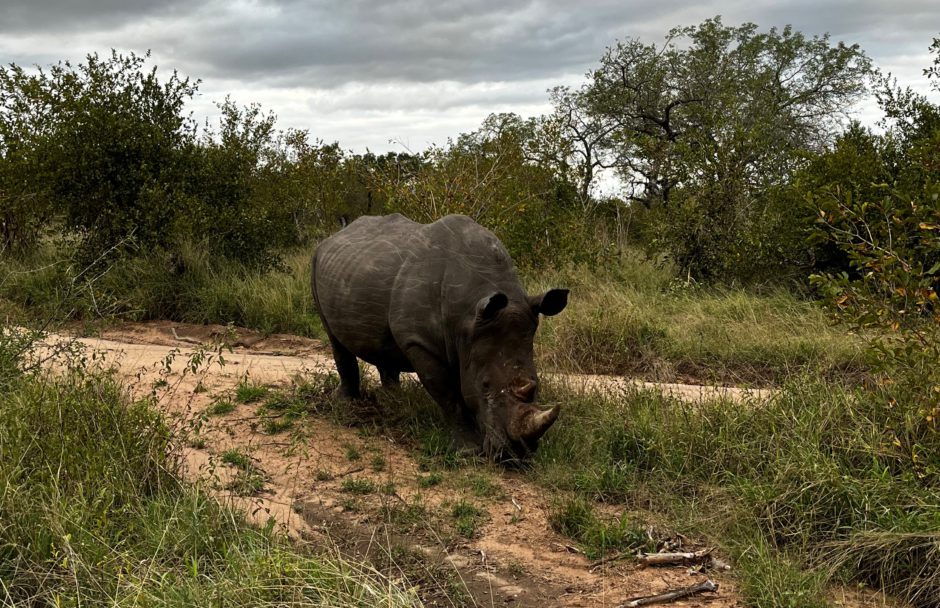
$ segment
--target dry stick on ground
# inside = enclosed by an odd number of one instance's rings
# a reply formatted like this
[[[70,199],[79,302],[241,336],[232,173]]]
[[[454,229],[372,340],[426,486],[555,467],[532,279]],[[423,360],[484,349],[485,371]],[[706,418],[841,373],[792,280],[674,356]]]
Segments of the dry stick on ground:
[[[718,589],[718,584],[710,580],[706,580],[694,585],[687,587],[670,591],[659,595],[643,597],[631,600],[618,606],[617,608],[635,608],[648,605],[672,602],[693,595],[705,592],[710,592],[715,593]]]
[[[674,565],[689,565],[703,560],[711,554],[712,548],[708,548],[694,552],[664,553],[641,554],[638,558],[639,563],[643,566]]]
[[[202,345],[202,341],[192,338],[184,336],[181,336],[177,334],[176,328],[171,326],[170,328],[175,339],[182,342],[197,345]]]

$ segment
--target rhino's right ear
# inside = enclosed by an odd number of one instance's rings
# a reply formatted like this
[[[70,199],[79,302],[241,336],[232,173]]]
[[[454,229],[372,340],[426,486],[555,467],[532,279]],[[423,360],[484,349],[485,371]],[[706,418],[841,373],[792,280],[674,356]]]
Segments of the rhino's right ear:
[[[477,318],[480,320],[489,320],[496,316],[497,313],[508,305],[508,297],[499,291],[481,299],[477,305]]]
[[[569,289],[551,289],[543,294],[535,296],[530,296],[530,304],[536,313],[540,313],[545,316],[552,316],[557,314],[564,310],[567,305]]]

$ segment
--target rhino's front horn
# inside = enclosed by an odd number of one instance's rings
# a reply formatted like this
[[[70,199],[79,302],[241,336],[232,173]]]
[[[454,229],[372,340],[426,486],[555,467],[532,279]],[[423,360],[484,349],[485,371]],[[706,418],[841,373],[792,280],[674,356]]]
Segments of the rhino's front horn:
[[[527,412],[528,415],[523,414],[521,427],[518,434],[520,439],[531,441],[537,440],[548,430],[558,417],[560,410],[560,405],[556,405],[547,410],[540,410],[536,408],[532,408],[533,411]]]

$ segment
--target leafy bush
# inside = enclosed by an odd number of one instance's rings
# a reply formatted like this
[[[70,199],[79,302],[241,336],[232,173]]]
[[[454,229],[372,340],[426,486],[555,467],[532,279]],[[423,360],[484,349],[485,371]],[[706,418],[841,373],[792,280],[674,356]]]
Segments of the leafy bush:
[[[161,83],[155,68],[144,72],[145,56],[112,54],[108,58],[89,55],[85,63],[74,66],[66,61],[31,74],[17,65],[0,69],[0,155],[7,170],[0,174],[21,178],[13,192],[13,197],[33,197],[59,213],[68,227],[81,235],[92,254],[96,254],[132,236],[139,243],[150,245],[168,242],[177,212],[184,202],[180,186],[184,147],[192,141],[193,125],[183,113],[183,105],[194,96],[197,84],[174,73]]]
[[[895,123],[888,135],[883,171],[893,179],[890,183],[871,183],[845,192],[836,187],[823,190],[819,207],[819,239],[825,239],[844,253],[851,271],[818,274],[812,278],[838,316],[869,332],[871,347],[881,364],[879,381],[870,388],[872,395],[918,421],[915,425],[899,428],[886,424],[886,433],[908,455],[910,467],[923,479],[940,480],[940,369],[940,252],[940,161],[940,107],[911,92],[894,90],[889,81],[883,81],[880,102]],[[935,41],[936,65],[940,65],[940,42]],[[928,77],[937,74],[927,69]]]

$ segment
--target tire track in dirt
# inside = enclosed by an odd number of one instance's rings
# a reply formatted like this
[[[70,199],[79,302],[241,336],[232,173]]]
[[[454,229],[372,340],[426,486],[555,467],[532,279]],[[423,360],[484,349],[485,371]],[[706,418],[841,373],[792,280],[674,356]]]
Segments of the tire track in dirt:
[[[332,358],[318,341],[279,335],[266,337],[247,331],[228,336],[234,351],[220,351],[226,362],[220,367],[214,350],[201,351],[208,360],[193,373],[188,364],[198,347],[231,331],[224,327],[160,323],[127,324],[103,331],[101,338],[78,338],[80,343],[103,356],[103,364],[117,368],[135,396],[153,395],[181,437],[198,430],[198,441],[190,440],[183,453],[187,477],[210,481],[219,493],[260,525],[272,519],[297,541],[382,564],[385,571],[399,569],[401,578],[429,590],[423,597],[429,605],[617,607],[628,598],[661,592],[695,582],[683,569],[637,569],[627,560],[611,562],[593,570],[588,559],[550,529],[549,514],[555,496],[516,473],[490,465],[473,465],[466,470],[447,471],[443,483],[427,488],[420,481],[424,475],[409,448],[384,435],[369,435],[315,416],[304,419],[300,436],[266,435],[258,430],[257,404],[239,404],[227,415],[207,417],[202,414],[218,396],[230,394],[246,375],[255,383],[284,386],[295,378],[333,371]],[[698,400],[720,395],[735,399],[752,398],[753,393],[743,390],[640,383],[620,378],[554,375],[575,390],[620,391],[636,386],[658,388],[683,399]],[[256,471],[263,475],[264,491],[252,496],[237,496],[225,488],[241,474],[219,459],[229,449],[249,455]],[[485,521],[469,541],[449,532],[448,509],[460,500],[469,500],[486,511]],[[740,605],[733,578],[718,573],[721,590],[717,596],[690,598],[674,605],[727,607]],[[468,493],[468,478],[485,474],[496,485],[495,497],[482,499]],[[347,491],[351,480],[372,484],[378,490],[356,497]],[[399,515],[418,503],[422,513],[412,521],[398,522]],[[352,448],[361,454],[358,460],[348,458]],[[433,589],[457,589],[454,596]],[[49,343],[70,338],[51,335]],[[382,468],[369,466],[381,460]]]

